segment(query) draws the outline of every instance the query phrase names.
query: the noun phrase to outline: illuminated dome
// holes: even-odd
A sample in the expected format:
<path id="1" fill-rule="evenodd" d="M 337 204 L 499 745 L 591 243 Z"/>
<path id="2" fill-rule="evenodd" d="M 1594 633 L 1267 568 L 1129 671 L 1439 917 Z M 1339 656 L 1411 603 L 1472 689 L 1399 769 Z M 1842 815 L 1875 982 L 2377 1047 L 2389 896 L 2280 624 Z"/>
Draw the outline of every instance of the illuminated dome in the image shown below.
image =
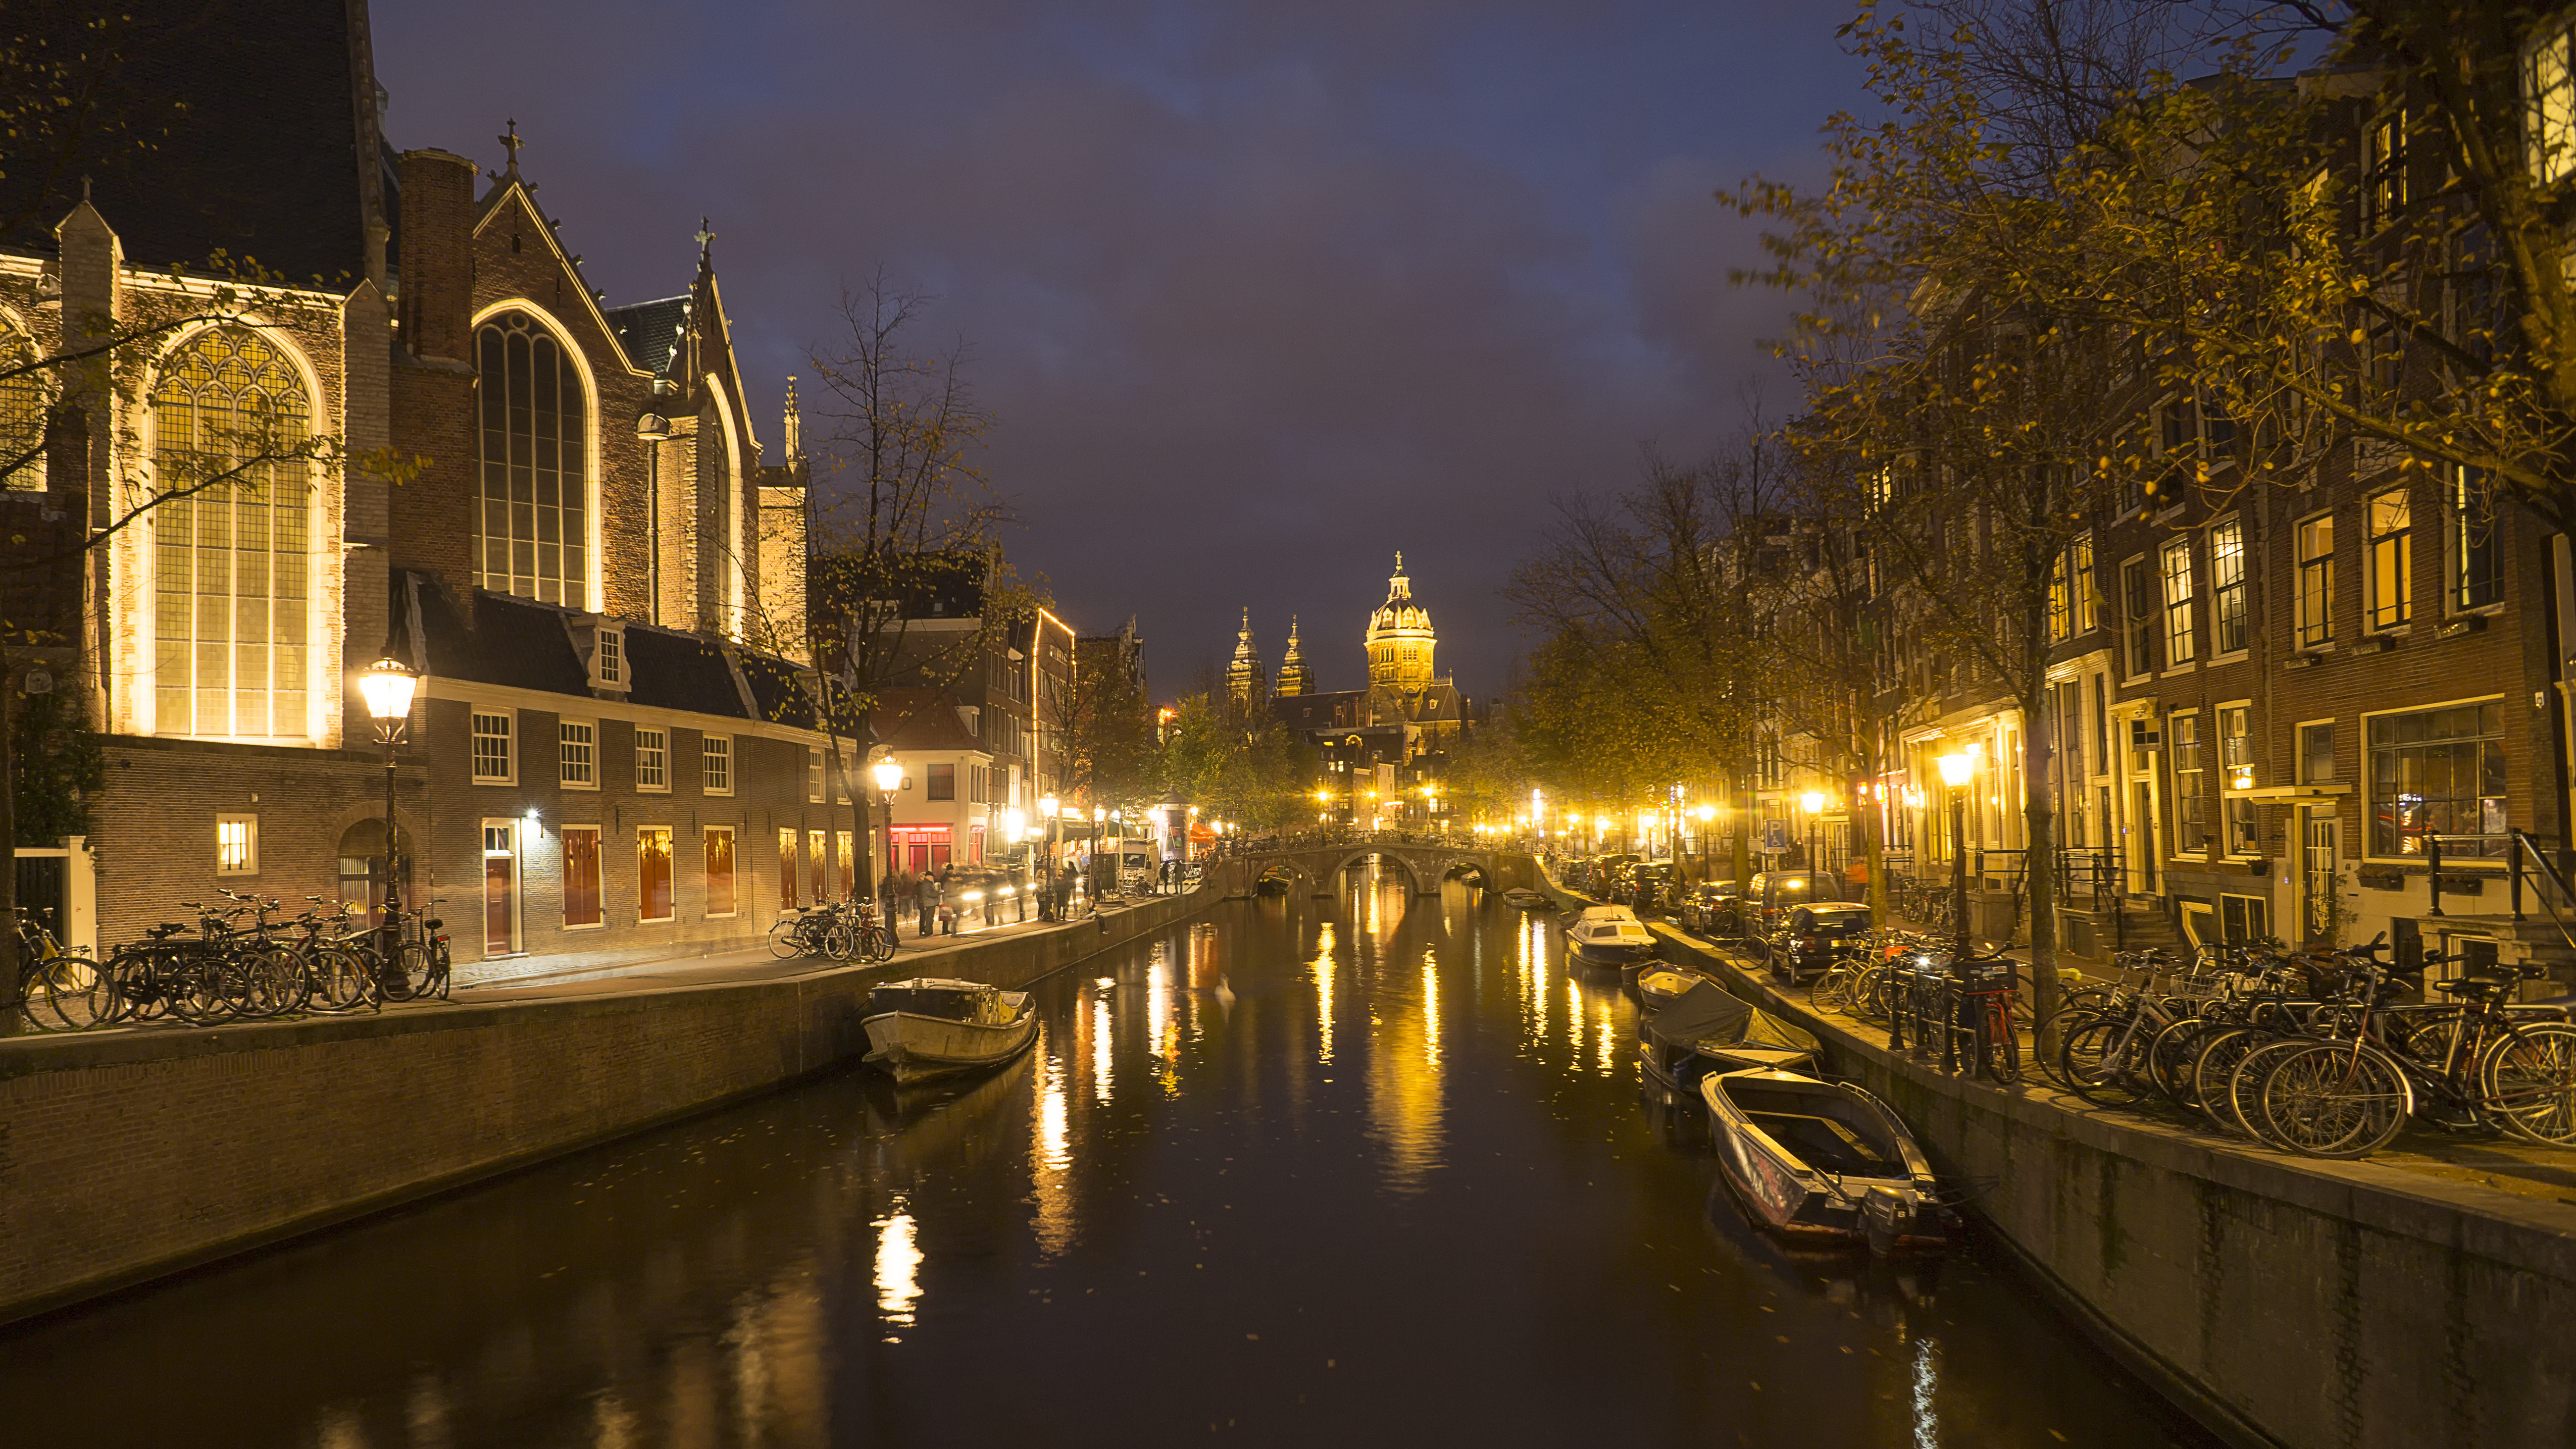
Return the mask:
<path id="1" fill-rule="evenodd" d="M 1414 602 L 1399 551 L 1386 600 L 1372 613 L 1365 635 L 1371 688 L 1390 688 L 1408 695 L 1418 694 L 1429 688 L 1435 676 L 1433 660 L 1436 642 L 1427 609 Z"/>

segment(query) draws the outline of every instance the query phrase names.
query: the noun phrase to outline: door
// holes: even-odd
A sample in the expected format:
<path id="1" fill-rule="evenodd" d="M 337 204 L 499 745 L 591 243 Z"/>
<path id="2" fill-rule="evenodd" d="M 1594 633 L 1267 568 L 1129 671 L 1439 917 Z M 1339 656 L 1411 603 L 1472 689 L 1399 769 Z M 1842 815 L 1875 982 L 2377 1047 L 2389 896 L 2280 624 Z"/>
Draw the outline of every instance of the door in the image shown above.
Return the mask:
<path id="1" fill-rule="evenodd" d="M 484 954 L 487 958 L 514 954 L 517 948 L 519 865 L 516 847 L 516 822 L 486 822 L 483 828 L 484 850 Z"/>
<path id="2" fill-rule="evenodd" d="M 2336 933 L 2338 900 L 2336 895 L 2339 864 L 2339 820 L 2330 810 L 2310 809 L 2302 812 L 2302 896 L 2305 933 L 2310 940 L 2333 944 Z"/>
<path id="3" fill-rule="evenodd" d="M 2130 824 L 2131 860 L 2131 891 L 2141 894 L 2154 894 L 2157 888 L 2157 861 L 2155 793 L 2152 781 L 2142 780 L 2134 783 L 2134 807 Z"/>

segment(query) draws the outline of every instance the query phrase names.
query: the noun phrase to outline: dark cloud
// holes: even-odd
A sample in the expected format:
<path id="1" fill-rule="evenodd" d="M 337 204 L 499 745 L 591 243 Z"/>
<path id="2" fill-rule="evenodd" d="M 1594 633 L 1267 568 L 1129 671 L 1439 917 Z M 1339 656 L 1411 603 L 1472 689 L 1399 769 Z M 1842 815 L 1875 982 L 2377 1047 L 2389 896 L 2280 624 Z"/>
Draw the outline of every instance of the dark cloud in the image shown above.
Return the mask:
<path id="1" fill-rule="evenodd" d="M 1727 268 L 1757 261 L 1752 230 L 1710 198 L 1754 171 L 1811 171 L 1816 125 L 1851 95 L 1856 72 L 1832 47 L 1840 8 L 1816 5 L 1451 3 L 1447 0 L 1303 0 L 1273 4 L 566 4 L 379 2 L 374 34 L 397 146 L 440 146 L 491 160 L 503 117 L 531 137 L 524 166 L 612 303 L 672 293 L 686 282 L 698 215 L 715 217 L 717 256 L 746 369 L 768 396 L 830 326 L 838 292 L 878 266 L 941 297 L 936 325 L 971 342 L 978 390 L 1002 421 L 986 462 L 1027 523 L 1012 545 L 1086 629 L 1138 615 L 1161 689 L 1229 650 L 1238 609 L 1248 604 L 1273 662 L 1292 611 L 1327 687 L 1357 682 L 1359 624 L 1399 547 L 1440 622 L 1446 662 L 1470 691 L 1490 691 L 1518 647 L 1497 593 L 1555 494 L 1625 484 L 1644 442 L 1687 457 L 1734 427 L 1742 384 L 1772 372 L 1757 342 L 1781 329 L 1779 299 L 1727 286 Z"/>

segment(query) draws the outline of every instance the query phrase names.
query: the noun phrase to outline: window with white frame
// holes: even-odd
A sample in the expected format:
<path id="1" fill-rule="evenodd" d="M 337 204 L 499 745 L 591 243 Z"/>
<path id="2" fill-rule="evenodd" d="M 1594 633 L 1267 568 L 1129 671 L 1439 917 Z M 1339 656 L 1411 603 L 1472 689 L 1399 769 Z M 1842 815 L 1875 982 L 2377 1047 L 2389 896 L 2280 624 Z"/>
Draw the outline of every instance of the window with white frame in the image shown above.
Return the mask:
<path id="1" fill-rule="evenodd" d="M 587 721 L 561 721 L 559 725 L 559 782 L 567 787 L 597 789 L 595 724 Z"/>
<path id="2" fill-rule="evenodd" d="M 808 748 L 806 789 L 809 803 L 821 804 L 824 798 L 824 756 L 821 748 Z"/>
<path id="3" fill-rule="evenodd" d="M 216 874 L 221 875 L 246 875 L 258 873 L 258 817 L 254 814 L 218 815 L 216 822 Z"/>
<path id="4" fill-rule="evenodd" d="M 2321 514 L 2299 522 L 2296 528 L 2297 571 L 2296 624 L 2298 644 L 2302 649 L 2319 647 L 2332 641 L 2331 605 L 2334 584 L 2333 515 Z"/>
<path id="5" fill-rule="evenodd" d="M 2428 835 L 2502 837 L 2508 827 L 2502 703 L 2486 701 L 2423 710 L 2369 716 L 2365 728 L 2369 788 L 2368 853 L 2376 858 L 2421 855 Z M 2443 852 L 2453 858 L 2505 854 L 2501 837 L 2479 840 L 2444 840 Z"/>
<path id="6" fill-rule="evenodd" d="M 2193 581 L 2191 544 L 2189 538 L 2174 538 L 2163 546 L 2160 557 L 2167 657 L 2168 667 L 2190 663 L 2196 658 L 2195 637 L 2192 620 Z"/>
<path id="7" fill-rule="evenodd" d="M 2122 578 L 2125 642 L 2123 653 L 2127 676 L 2133 679 L 2151 674 L 2155 668 L 2154 642 L 2159 629 L 2159 617 L 2154 596 L 2154 573 L 2148 560 L 2140 558 L 2126 561 L 2122 567 Z"/>
<path id="8" fill-rule="evenodd" d="M 2073 625 L 2071 586 L 2066 558 L 2062 554 L 2053 561 L 2047 594 L 2047 614 L 2048 640 L 2053 643 L 2070 637 Z"/>
<path id="9" fill-rule="evenodd" d="M 733 762 L 731 736 L 703 736 L 702 741 L 702 789 L 709 795 L 728 795 L 732 793 Z"/>
<path id="10" fill-rule="evenodd" d="M 473 781 L 486 783 L 508 783 L 514 779 L 513 725 L 514 712 L 505 709 L 491 712 L 476 710 L 471 712 L 471 768 Z"/>
<path id="11" fill-rule="evenodd" d="M 2210 531 L 2210 567 L 2212 586 L 2214 653 L 2225 654 L 2244 650 L 2248 644 L 2246 557 L 2241 521 L 2232 517 L 2215 525 Z"/>
<path id="12" fill-rule="evenodd" d="M 669 787 L 667 757 L 668 734 L 664 729 L 639 727 L 634 732 L 635 748 L 636 789 L 647 791 L 666 791 Z"/>
<path id="13" fill-rule="evenodd" d="M 2089 633 L 2100 626 L 2100 601 L 2095 571 L 2093 541 L 2088 533 L 2074 539 L 2069 551 L 2075 607 L 2075 628 L 2078 633 Z"/>
<path id="14" fill-rule="evenodd" d="M 2407 490 L 2400 488 L 2377 494 L 2367 500 L 2366 608 L 2369 630 L 2376 632 L 2406 625 L 2411 617 L 2411 503 Z"/>
<path id="15" fill-rule="evenodd" d="M 2254 801 L 2237 793 L 2255 787 L 2249 705 L 2231 705 L 2218 708 L 2221 778 L 2220 784 L 2224 798 L 2225 852 L 2231 856 L 2249 856 L 2257 853 L 2257 808 Z"/>
<path id="16" fill-rule="evenodd" d="M 2363 177 L 2364 222 L 2369 227 L 2385 226 L 2403 212 L 2409 201 L 2408 184 L 2407 112 L 2401 106 L 2372 121 L 2364 128 Z"/>
<path id="17" fill-rule="evenodd" d="M 2201 855 L 2207 851 L 2207 827 L 2204 758 L 2199 735 L 2198 711 L 2177 711 L 2169 721 L 2169 748 L 2173 781 L 2174 853 L 2182 855 Z"/>
<path id="18" fill-rule="evenodd" d="M 594 658 L 598 680 L 604 685 L 623 688 L 625 671 L 623 630 L 603 628 L 597 632 Z"/>

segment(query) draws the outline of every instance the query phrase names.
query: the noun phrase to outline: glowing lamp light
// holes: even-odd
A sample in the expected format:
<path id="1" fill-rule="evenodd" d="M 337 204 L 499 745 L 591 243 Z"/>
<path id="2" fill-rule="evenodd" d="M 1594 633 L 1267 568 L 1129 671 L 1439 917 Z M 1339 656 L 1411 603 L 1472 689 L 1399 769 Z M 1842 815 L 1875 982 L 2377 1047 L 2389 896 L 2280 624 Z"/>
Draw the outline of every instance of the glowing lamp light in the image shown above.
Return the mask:
<path id="1" fill-rule="evenodd" d="M 1717 811 L 1714 805 L 1704 803 L 1696 808 L 1693 813 L 1704 824 L 1710 822 L 1715 818 Z"/>
<path id="2" fill-rule="evenodd" d="M 1801 797 L 1802 807 L 1807 814 L 1813 815 L 1822 813 L 1826 803 L 1826 798 L 1821 792 L 1807 791 Z"/>
<path id="3" fill-rule="evenodd" d="M 1026 832 L 1026 819 L 1023 811 L 1017 808 L 1009 808 L 1004 811 L 1004 830 L 1007 838 L 1017 839 L 1023 838 Z"/>
<path id="4" fill-rule="evenodd" d="M 1059 802 L 1057 798 L 1050 794 L 1041 798 L 1038 803 L 1041 814 L 1050 819 L 1059 818 Z"/>
<path id="5" fill-rule="evenodd" d="M 871 768 L 871 773 L 880 793 L 891 795 L 900 788 L 903 776 L 902 767 L 897 759 L 890 754 L 880 758 Z"/>
<path id="6" fill-rule="evenodd" d="M 408 718 L 420 678 L 409 666 L 387 655 L 370 665 L 360 678 L 359 686 L 371 718 L 380 722 L 391 722 Z"/>
<path id="7" fill-rule="evenodd" d="M 1942 782 L 1947 787 L 1955 789 L 1965 786 L 1973 777 L 1977 755 L 1971 752 L 1959 752 L 1938 756 L 1936 762 Z"/>

